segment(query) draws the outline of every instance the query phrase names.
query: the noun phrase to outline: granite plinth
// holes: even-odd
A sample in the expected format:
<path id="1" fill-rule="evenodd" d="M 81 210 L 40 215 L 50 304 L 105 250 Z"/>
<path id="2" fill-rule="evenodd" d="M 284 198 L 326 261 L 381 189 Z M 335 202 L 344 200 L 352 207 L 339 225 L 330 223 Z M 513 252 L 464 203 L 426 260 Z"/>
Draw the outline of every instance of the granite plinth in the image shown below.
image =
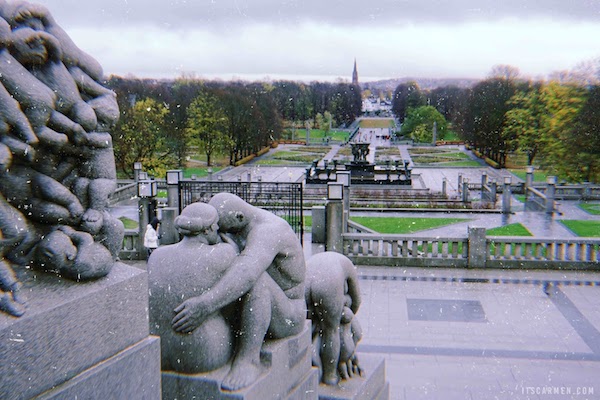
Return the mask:
<path id="1" fill-rule="evenodd" d="M 383 357 L 362 353 L 358 353 L 358 357 L 361 366 L 365 371 L 364 376 L 355 376 L 346 380 L 341 380 L 337 386 L 328 386 L 323 384 L 319 384 L 318 395 L 319 400 L 387 400 L 390 398 L 389 389 L 389 384 L 386 380 L 385 367 L 385 361 Z"/>
<path id="2" fill-rule="evenodd" d="M 67 382 L 37 397 L 38 400 L 104 399 L 131 399 L 160 400 L 160 338 L 151 336 L 131 347 L 83 372 Z"/>
<path id="3" fill-rule="evenodd" d="M 318 371 L 311 367 L 311 343 L 310 322 L 307 321 L 305 329 L 298 335 L 283 339 L 269 341 L 263 345 L 261 353 L 261 362 L 264 368 L 262 375 L 251 386 L 235 392 L 221 391 L 220 386 L 223 379 L 229 371 L 229 364 L 213 372 L 198 374 L 184 374 L 164 371 L 162 375 L 162 390 L 163 400 L 179 400 L 198 399 L 215 400 L 234 399 L 255 400 L 278 399 L 317 399 Z"/>
<path id="4" fill-rule="evenodd" d="M 22 399 L 31 398 L 64 384 L 75 377 L 112 358 L 149 338 L 147 276 L 145 271 L 117 262 L 107 277 L 91 282 L 77 283 L 49 274 L 28 270 L 20 271 L 20 279 L 23 284 L 23 291 L 28 299 L 27 311 L 23 317 L 16 318 L 0 314 L 0 399 Z M 155 373 L 157 382 L 161 379 L 158 367 Z M 147 350 L 146 356 L 152 353 Z M 160 359 L 156 354 L 158 364 Z M 149 366 L 153 363 L 145 362 Z"/>

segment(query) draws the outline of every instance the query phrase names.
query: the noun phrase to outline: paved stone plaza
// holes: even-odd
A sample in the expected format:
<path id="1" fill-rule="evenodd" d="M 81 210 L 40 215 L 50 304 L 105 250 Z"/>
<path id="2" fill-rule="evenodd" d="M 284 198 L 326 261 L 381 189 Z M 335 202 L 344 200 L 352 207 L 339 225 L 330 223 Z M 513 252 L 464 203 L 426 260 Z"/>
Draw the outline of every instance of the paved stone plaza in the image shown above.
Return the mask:
<path id="1" fill-rule="evenodd" d="M 600 273 L 502 271 L 385 268 L 360 267 L 361 286 L 364 302 L 358 315 L 365 329 L 359 351 L 386 355 L 387 373 L 393 399 L 592 399 L 600 397 Z"/>

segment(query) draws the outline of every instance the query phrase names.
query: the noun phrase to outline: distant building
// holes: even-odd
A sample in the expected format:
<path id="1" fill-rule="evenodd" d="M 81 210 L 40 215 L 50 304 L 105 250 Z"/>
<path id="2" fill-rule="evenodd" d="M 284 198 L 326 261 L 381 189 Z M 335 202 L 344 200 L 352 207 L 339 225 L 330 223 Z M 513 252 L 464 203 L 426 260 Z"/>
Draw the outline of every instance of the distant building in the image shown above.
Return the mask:
<path id="1" fill-rule="evenodd" d="M 362 112 L 367 114 L 378 113 L 382 112 L 387 113 L 391 112 L 392 104 L 391 100 L 388 99 L 382 100 L 379 98 L 372 96 L 362 100 Z"/>
<path id="2" fill-rule="evenodd" d="M 352 84 L 357 86 L 359 85 L 358 76 L 357 66 L 356 59 L 354 61 L 354 67 L 352 77 Z"/>

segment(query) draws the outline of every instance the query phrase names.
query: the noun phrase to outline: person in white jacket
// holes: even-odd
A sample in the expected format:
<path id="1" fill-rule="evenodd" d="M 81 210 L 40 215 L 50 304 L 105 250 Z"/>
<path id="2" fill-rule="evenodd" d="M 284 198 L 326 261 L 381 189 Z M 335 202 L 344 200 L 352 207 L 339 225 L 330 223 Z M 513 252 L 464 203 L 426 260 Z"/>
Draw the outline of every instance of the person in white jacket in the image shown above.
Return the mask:
<path id="1" fill-rule="evenodd" d="M 148 225 L 147 225 L 144 237 L 144 246 L 148 252 L 148 256 L 159 246 L 158 239 L 159 241 L 158 229 L 160 222 L 158 218 L 154 217 Z"/>

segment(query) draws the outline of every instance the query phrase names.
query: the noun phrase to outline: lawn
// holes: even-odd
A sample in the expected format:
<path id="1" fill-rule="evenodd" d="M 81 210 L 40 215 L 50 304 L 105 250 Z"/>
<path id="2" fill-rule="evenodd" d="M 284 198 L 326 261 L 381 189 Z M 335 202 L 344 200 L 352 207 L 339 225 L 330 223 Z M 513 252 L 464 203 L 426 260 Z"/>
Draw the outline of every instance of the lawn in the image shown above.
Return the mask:
<path id="1" fill-rule="evenodd" d="M 548 174 L 544 171 L 534 170 L 534 182 L 545 182 L 547 178 Z M 526 171 L 521 169 L 509 169 L 510 172 L 519 178 L 525 181 L 526 179 Z"/>
<path id="2" fill-rule="evenodd" d="M 345 142 L 348 138 L 349 134 L 350 133 L 346 131 L 330 130 L 328 135 L 331 140 Z M 323 140 L 327 137 L 323 129 L 310 129 L 310 140 Z M 306 129 L 302 128 L 300 129 L 296 129 L 293 139 L 298 140 L 306 140 Z M 290 129 L 284 131 L 283 138 L 292 139 L 292 133 Z"/>
<path id="3" fill-rule="evenodd" d="M 582 237 L 600 237 L 600 221 L 592 220 L 560 220 L 560 222 L 576 235 Z"/>
<path id="4" fill-rule="evenodd" d="M 123 216 L 119 218 L 123 223 L 125 229 L 137 229 L 138 227 L 138 222 L 129 218 Z"/>
<path id="5" fill-rule="evenodd" d="M 376 119 L 362 119 L 360 122 L 360 128 L 389 128 L 393 127 L 394 123 L 394 119 L 378 118 Z"/>
<path id="6" fill-rule="evenodd" d="M 529 230 L 524 226 L 520 223 L 514 223 L 512 224 L 506 225 L 486 230 L 486 235 L 491 236 L 533 236 Z"/>
<path id="7" fill-rule="evenodd" d="M 185 168 L 184 171 L 184 178 L 191 178 L 193 174 L 194 175 L 198 177 L 203 177 L 208 176 L 208 172 L 207 171 L 208 167 L 192 167 L 190 168 Z M 213 172 L 216 172 L 222 169 L 221 167 L 212 167 Z"/>
<path id="8" fill-rule="evenodd" d="M 462 222 L 468 221 L 470 219 L 456 218 L 413 218 L 379 217 L 352 217 L 351 220 L 377 232 L 385 234 L 406 234 L 429 229 L 436 228 Z"/>
<path id="9" fill-rule="evenodd" d="M 600 203 L 589 203 L 585 202 L 587 203 L 580 203 L 578 206 L 582 209 L 590 214 L 595 215 L 600 215 Z"/>

